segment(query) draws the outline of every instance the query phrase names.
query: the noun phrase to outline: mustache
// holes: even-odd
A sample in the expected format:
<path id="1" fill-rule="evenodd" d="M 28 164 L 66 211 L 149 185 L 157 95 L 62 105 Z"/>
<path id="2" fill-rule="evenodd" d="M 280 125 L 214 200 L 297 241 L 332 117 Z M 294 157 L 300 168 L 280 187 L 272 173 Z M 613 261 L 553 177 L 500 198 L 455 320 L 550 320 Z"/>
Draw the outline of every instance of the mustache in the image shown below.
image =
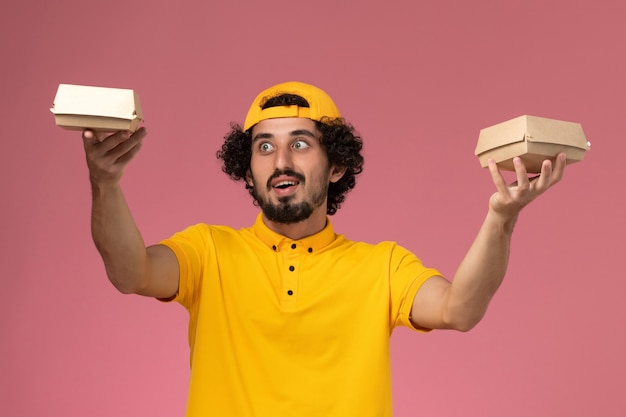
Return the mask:
<path id="1" fill-rule="evenodd" d="M 268 178 L 267 185 L 267 189 L 270 190 L 271 188 L 271 182 L 275 179 L 281 176 L 287 176 L 295 178 L 301 183 L 305 183 L 305 177 L 301 174 L 291 170 L 277 170 Z"/>

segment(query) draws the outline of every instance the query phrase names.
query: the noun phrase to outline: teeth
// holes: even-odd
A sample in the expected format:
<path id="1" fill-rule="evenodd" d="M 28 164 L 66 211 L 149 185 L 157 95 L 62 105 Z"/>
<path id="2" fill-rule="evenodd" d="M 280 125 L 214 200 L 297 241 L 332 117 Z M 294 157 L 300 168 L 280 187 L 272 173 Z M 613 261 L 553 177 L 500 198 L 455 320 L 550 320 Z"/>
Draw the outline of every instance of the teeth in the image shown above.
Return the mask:
<path id="1" fill-rule="evenodd" d="M 285 187 L 297 185 L 295 181 L 282 181 L 276 184 L 275 183 L 275 187 L 285 188 Z"/>

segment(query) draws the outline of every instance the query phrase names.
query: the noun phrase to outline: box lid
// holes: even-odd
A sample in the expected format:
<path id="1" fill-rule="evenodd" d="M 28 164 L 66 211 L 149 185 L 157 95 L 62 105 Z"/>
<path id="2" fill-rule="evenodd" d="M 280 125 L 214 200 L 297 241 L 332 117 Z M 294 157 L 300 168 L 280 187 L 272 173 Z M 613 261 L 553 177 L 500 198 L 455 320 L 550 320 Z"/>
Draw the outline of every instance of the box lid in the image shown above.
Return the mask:
<path id="1" fill-rule="evenodd" d="M 526 140 L 530 142 L 558 144 L 579 148 L 584 150 L 588 150 L 590 146 L 579 123 L 563 121 L 528 115 L 524 115 L 505 122 L 485 128 L 480 131 L 479 139 L 474 154 L 479 155 L 491 149 Z"/>
<path id="2" fill-rule="evenodd" d="M 60 84 L 51 110 L 56 115 L 65 114 L 108 117 L 132 120 L 138 118 L 143 120 L 143 116 L 138 95 L 134 91 L 129 89 L 111 88 L 65 84 Z"/>

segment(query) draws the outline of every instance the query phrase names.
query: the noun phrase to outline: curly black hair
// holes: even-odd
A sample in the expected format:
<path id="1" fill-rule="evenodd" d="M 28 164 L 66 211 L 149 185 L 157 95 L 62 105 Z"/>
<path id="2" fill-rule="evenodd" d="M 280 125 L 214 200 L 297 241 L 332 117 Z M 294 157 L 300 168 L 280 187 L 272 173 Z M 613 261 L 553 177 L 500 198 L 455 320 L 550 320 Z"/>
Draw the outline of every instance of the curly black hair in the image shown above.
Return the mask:
<path id="1" fill-rule="evenodd" d="M 332 215 L 336 213 L 345 199 L 346 194 L 356 186 L 356 176 L 362 172 L 364 161 L 361 153 L 363 145 L 361 137 L 356 134 L 354 127 L 341 118 L 325 118 L 320 121 L 315 121 L 316 127 L 322 134 L 320 142 L 325 150 L 330 164 L 347 169 L 345 173 L 339 181 L 329 184 L 327 207 L 327 214 Z M 246 188 L 254 199 L 253 188 L 245 181 L 250 169 L 252 151 L 251 138 L 251 128 L 244 132 L 238 123 L 231 123 L 231 129 L 224 137 L 224 143 L 215 156 L 223 161 L 222 171 L 235 181 L 244 181 Z M 286 105 L 297 105 L 301 107 L 309 107 L 309 103 L 301 96 L 290 94 L 282 94 L 276 97 L 266 98 L 262 104 L 263 109 L 271 107 Z"/>

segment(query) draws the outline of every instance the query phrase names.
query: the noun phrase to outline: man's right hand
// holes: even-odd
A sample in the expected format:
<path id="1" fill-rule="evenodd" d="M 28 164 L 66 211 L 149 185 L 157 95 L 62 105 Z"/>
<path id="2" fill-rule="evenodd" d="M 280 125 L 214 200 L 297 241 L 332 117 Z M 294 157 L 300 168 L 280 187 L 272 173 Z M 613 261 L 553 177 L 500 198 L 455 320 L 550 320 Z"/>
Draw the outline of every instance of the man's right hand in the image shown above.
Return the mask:
<path id="1" fill-rule="evenodd" d="M 147 134 L 146 128 L 142 127 L 133 133 L 128 131 L 120 131 L 112 134 L 108 134 L 86 130 L 82 134 L 89 172 L 91 181 L 101 185 L 118 183 L 123 175 L 126 166 L 140 150 L 144 138 Z"/>
<path id="2" fill-rule="evenodd" d="M 170 249 L 162 245 L 156 245 L 146 248 L 142 237 L 134 221 L 119 184 L 127 165 L 139 151 L 143 140 L 147 133 L 144 127 L 133 133 L 125 131 L 108 134 L 87 130 L 83 131 L 83 140 L 92 188 L 92 207 L 91 228 L 94 242 L 102 257 L 109 279 L 118 290 L 124 293 L 133 293 L 160 298 L 170 298 L 177 293 L 179 269 L 177 258 Z"/>

